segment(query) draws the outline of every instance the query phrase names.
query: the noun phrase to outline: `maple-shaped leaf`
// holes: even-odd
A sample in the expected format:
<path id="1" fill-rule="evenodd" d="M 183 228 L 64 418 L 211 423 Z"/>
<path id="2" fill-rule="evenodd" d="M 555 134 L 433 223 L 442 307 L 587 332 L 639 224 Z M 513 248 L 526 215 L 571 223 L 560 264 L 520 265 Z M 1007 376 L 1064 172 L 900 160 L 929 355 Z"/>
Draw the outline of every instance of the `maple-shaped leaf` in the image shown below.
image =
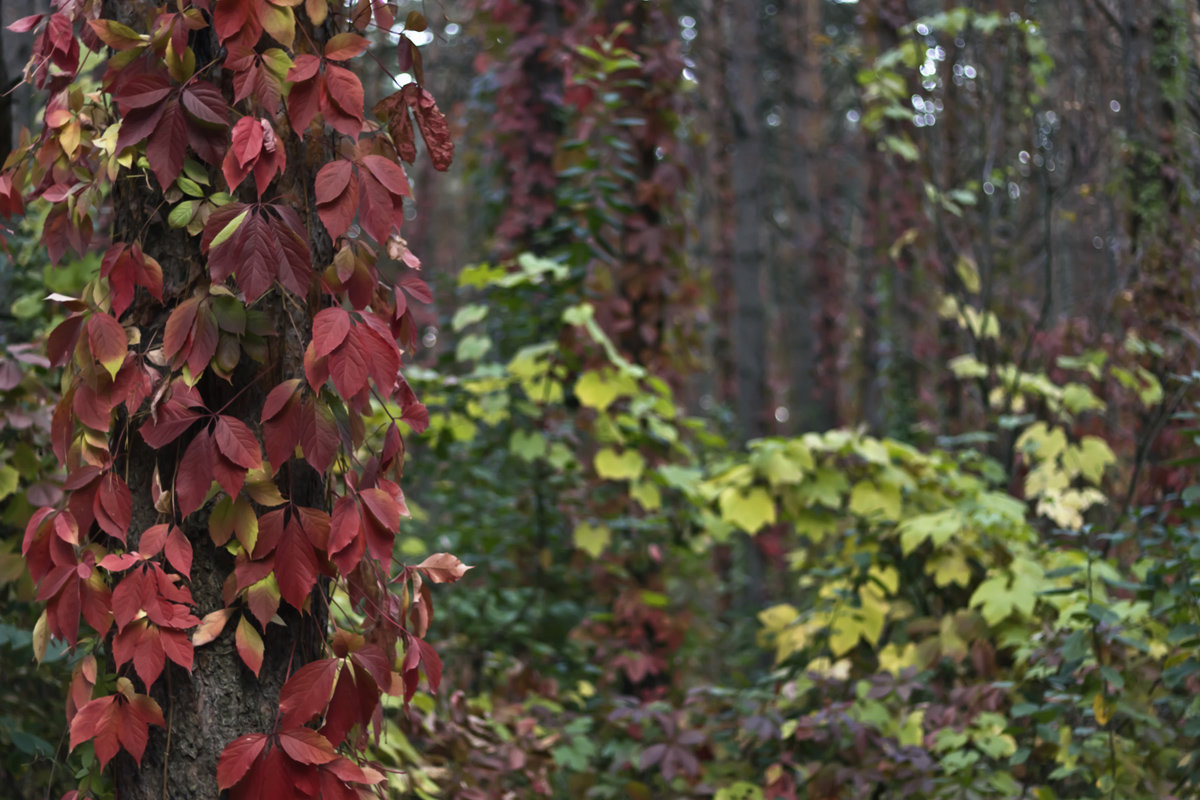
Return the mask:
<path id="1" fill-rule="evenodd" d="M 270 288 L 272 282 L 277 279 L 289 290 L 302 296 L 307 294 L 312 275 L 308 245 L 298 216 L 293 210 L 274 205 L 231 203 L 214 211 L 206 224 L 201 242 L 202 251 L 208 255 L 209 269 L 214 282 L 222 282 L 232 274 L 249 302 L 253 302 Z"/>
<path id="2" fill-rule="evenodd" d="M 73 751 L 82 742 L 92 740 L 101 769 L 122 749 L 129 753 L 139 765 L 147 743 L 149 725 L 165 726 L 160 706 L 148 695 L 136 693 L 130 680 L 119 676 L 116 686 L 117 694 L 94 699 L 79 709 L 70 723 L 70 747 Z"/>
<path id="3" fill-rule="evenodd" d="M 224 791 L 238 784 L 243 778 L 268 745 L 268 736 L 259 732 L 241 736 L 226 745 L 219 758 L 217 770 L 218 789 Z"/>
<path id="4" fill-rule="evenodd" d="M 150 419 L 142 425 L 139 431 L 143 439 L 150 447 L 158 449 L 175 440 L 187 430 L 198 420 L 208 415 L 202 402 L 194 390 L 179 382 L 173 386 L 169 397 L 163 404 L 152 407 Z"/>
<path id="5" fill-rule="evenodd" d="M 278 112 L 281 103 L 284 80 L 292 66 L 293 62 L 286 52 L 278 48 L 270 48 L 260 53 L 247 44 L 235 42 L 227 46 L 228 54 L 223 67 L 233 72 L 234 98 L 235 104 L 251 97 L 268 113 L 273 116 Z"/>
<path id="6" fill-rule="evenodd" d="M 295 34 L 295 18 L 291 7 L 299 3 L 282 0 L 217 0 L 213 15 L 213 25 L 222 43 L 236 42 L 246 46 L 255 44 L 264 31 L 281 44 L 290 49 L 293 45 Z"/>
<path id="7" fill-rule="evenodd" d="M 175 368 L 185 364 L 194 377 L 199 377 L 215 355 L 219 339 L 219 328 L 210 297 L 194 296 L 183 301 L 173 309 L 164 328 L 163 351 Z"/>
<path id="8" fill-rule="evenodd" d="M 190 641 L 184 632 L 175 630 L 162 630 L 144 617 L 126 626 L 115 634 L 112 641 L 112 650 L 115 665 L 119 667 L 132 661 L 135 670 L 148 690 L 162 674 L 169 651 L 171 659 L 190 671 L 192 664 L 192 650 Z"/>
<path id="9" fill-rule="evenodd" d="M 280 724 L 286 727 L 303 725 L 315 718 L 323 715 L 332 695 L 335 680 L 342 666 L 342 659 L 329 658 L 312 662 L 300 668 L 288 678 L 280 692 Z"/>
<path id="10" fill-rule="evenodd" d="M 151 295 L 161 302 L 163 278 L 162 267 L 156 260 L 146 255 L 139 244 L 114 243 L 105 253 L 101 263 L 100 274 L 109 280 L 113 316 L 119 318 L 129 306 L 133 298 L 135 286 L 141 286 L 147 289 Z"/>
<path id="11" fill-rule="evenodd" d="M 427 579 L 434 583 L 453 583 L 462 578 L 471 567 L 466 565 L 457 557 L 449 553 L 437 553 L 429 556 L 415 567 L 425 575 Z"/>
<path id="12" fill-rule="evenodd" d="M 73 549 L 66 549 L 50 544 L 48 555 L 53 563 L 39 572 L 37 599 L 46 604 L 46 619 L 49 632 L 65 641 L 72 647 L 76 645 L 81 614 L 95 630 L 102 635 L 106 633 L 112 621 L 112 599 L 107 585 L 97 568 L 95 546 L 90 546 L 77 554 Z M 37 553 L 32 548 L 26 558 Z"/>

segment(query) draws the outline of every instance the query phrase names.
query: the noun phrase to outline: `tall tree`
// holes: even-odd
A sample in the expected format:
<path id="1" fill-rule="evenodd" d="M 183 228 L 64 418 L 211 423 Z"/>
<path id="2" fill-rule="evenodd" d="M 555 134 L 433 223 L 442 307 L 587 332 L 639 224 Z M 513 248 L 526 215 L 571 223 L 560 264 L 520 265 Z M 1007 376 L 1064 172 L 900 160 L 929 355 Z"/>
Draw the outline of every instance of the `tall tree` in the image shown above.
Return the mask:
<path id="1" fill-rule="evenodd" d="M 57 0 L 50 12 L 22 18 L 12 28 L 35 36 L 29 78 L 46 94 L 45 129 L 0 179 L 5 214 L 37 199 L 51 205 L 41 238 L 52 259 L 103 247 L 103 265 L 79 298 L 58 297 L 66 318 L 49 336 L 49 356 L 67 372 L 52 431 L 53 449 L 67 469 L 67 500 L 33 514 L 22 549 L 47 608 L 34 633 L 41 651 L 52 635 L 84 650 L 67 700 L 71 747 L 90 743 L 101 769 L 110 763 L 121 798 L 209 798 L 228 788 L 231 797 L 360 797 L 384 775 L 357 762 L 386 692 L 412 697 L 422 671 L 435 691 L 442 669 L 424 638 L 431 616 L 428 582 L 456 581 L 465 568 L 447 553 L 393 573 L 392 540 L 407 509 L 399 483 L 404 451 L 400 425 L 420 430 L 427 416 L 401 373 L 401 347 L 416 343 L 410 301 L 428 297 L 428 287 L 415 273 L 387 282 L 379 269 L 384 259 L 408 260 L 399 231 L 410 188 L 401 162 L 415 159 L 414 118 L 437 168 L 448 167 L 453 148 L 433 97 L 418 83 L 409 83 L 374 106 L 381 125 L 366 124 L 364 90 L 352 64 L 371 44 L 366 33 L 425 27 L 418 13 L 399 24 L 388 4 L 330 0 L 180 0 L 165 7 L 149 0 Z M 368 451 L 363 415 L 373 407 L 394 417 Z M 77 82 L 98 63 L 81 53 L 106 52 L 99 94 L 85 93 Z M 333 625 L 329 603 L 339 586 L 350 600 Z M 413 59 L 409 39 L 400 36 L 401 61 Z"/>

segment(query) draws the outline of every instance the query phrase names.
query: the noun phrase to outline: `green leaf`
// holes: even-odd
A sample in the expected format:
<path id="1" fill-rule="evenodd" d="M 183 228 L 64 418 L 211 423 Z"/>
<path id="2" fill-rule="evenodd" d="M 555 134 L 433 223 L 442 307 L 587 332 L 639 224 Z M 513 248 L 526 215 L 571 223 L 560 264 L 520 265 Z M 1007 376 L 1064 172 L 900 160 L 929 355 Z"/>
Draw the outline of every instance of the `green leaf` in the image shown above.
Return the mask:
<path id="1" fill-rule="evenodd" d="M 491 339 L 484 335 L 478 334 L 469 334 L 461 339 L 456 348 L 455 356 L 458 361 L 473 361 L 482 358 L 492 347 Z"/>
<path id="2" fill-rule="evenodd" d="M 488 306 L 481 304 L 468 304 L 458 309 L 453 316 L 451 324 L 452 329 L 456 332 L 460 331 L 464 328 L 481 321 L 488 315 Z"/>
<path id="3" fill-rule="evenodd" d="M 754 487 L 744 491 L 731 487 L 721 493 L 719 502 L 722 519 L 737 526 L 749 534 L 754 534 L 765 525 L 776 523 L 776 509 L 775 504 L 768 492 L 763 487 Z"/>
<path id="4" fill-rule="evenodd" d="M 524 461 L 531 462 L 545 455 L 547 451 L 547 444 L 545 438 L 541 432 L 535 431 L 528 432 L 519 430 L 515 430 L 512 434 L 509 441 L 509 450 Z"/>
<path id="5" fill-rule="evenodd" d="M 199 200 L 187 200 L 176 205 L 170 212 L 168 218 L 168 223 L 170 227 L 178 229 L 186 227 L 194 217 L 199 204 Z"/>
<path id="6" fill-rule="evenodd" d="M 6 464 L 0 467 L 0 500 L 2 500 L 15 492 L 18 486 L 19 476 L 17 469 L 10 465 Z"/>

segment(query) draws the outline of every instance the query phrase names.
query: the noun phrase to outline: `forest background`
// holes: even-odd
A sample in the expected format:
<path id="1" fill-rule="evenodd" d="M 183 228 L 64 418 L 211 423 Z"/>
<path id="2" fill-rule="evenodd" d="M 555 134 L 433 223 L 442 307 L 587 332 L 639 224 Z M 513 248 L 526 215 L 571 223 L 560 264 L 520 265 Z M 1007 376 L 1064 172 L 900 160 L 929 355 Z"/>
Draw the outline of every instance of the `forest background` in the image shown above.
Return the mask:
<path id="1" fill-rule="evenodd" d="M 427 30 L 372 43 L 380 61 L 428 86 L 449 118 L 457 156 L 444 176 L 427 157 L 408 170 L 416 202 L 405 209 L 406 267 L 429 279 L 405 373 L 429 409 L 428 429 L 405 436 L 408 510 L 395 544 L 401 561 L 450 550 L 475 567 L 459 584 L 437 590 L 438 612 L 429 633 L 445 665 L 440 691 L 388 706 L 374 757 L 387 768 L 389 796 L 476 798 L 1195 797 L 1200 791 L 1200 490 L 1196 489 L 1200 145 L 1200 8 L 1184 0 L 964 3 L 917 0 L 780 0 L 772 3 L 472 0 L 398 7 L 423 12 Z M 87 745 L 69 753 L 61 704 L 80 656 L 34 635 L 41 610 L 20 549 L 34 509 L 61 497 L 63 476 L 48 444 L 57 373 L 32 348 L 63 318 L 46 293 L 73 295 L 99 270 L 102 251 L 48 253 L 42 242 L 45 208 L 10 223 L 0 264 L 0 598 L 0 783 L 12 798 L 58 797 L 82 784 L 97 798 L 110 791 Z M 0 104 L 0 151 L 39 127 L 35 94 L 22 85 Z M 4 30 L 1 84 L 16 87 L 33 39 Z M 2 24 L 42 11 L 33 0 L 3 0 Z M 368 98 L 396 91 L 385 71 L 362 73 Z"/>

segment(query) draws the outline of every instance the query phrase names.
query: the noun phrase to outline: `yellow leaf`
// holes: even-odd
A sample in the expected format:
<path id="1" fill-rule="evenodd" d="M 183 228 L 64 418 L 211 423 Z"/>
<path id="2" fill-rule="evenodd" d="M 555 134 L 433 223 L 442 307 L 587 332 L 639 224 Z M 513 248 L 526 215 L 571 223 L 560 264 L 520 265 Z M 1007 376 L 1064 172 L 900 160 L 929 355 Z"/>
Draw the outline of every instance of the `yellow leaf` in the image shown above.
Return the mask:
<path id="1" fill-rule="evenodd" d="M 635 500 L 647 511 L 653 511 L 659 509 L 662 504 L 661 494 L 657 485 L 652 483 L 640 482 L 631 487 L 630 492 L 631 497 Z"/>
<path id="2" fill-rule="evenodd" d="M 18 486 L 19 476 L 17 469 L 10 465 L 6 465 L 0 466 L 0 500 L 4 499 L 15 492 Z"/>
<path id="3" fill-rule="evenodd" d="M 1105 699 L 1103 693 L 1099 692 L 1094 696 L 1092 707 L 1098 725 L 1104 726 L 1108 723 L 1112 716 L 1114 708 L 1114 703 Z"/>
<path id="4" fill-rule="evenodd" d="M 898 487 L 891 485 L 879 485 L 871 481 L 864 480 L 855 484 L 851 492 L 848 509 L 853 513 L 863 517 L 877 517 L 886 520 L 894 520 L 899 518 L 901 511 L 901 499 Z"/>
<path id="5" fill-rule="evenodd" d="M 722 518 L 740 528 L 749 534 L 754 534 L 765 525 L 776 523 L 776 509 L 772 498 L 764 488 L 756 487 L 743 491 L 731 487 L 721 493 L 719 504 Z"/>
<path id="6" fill-rule="evenodd" d="M 619 397 L 632 395 L 638 390 L 634 380 L 629 376 L 611 369 L 602 371 L 588 371 L 581 376 L 575 387 L 575 393 L 582 405 L 603 411 Z"/>
<path id="7" fill-rule="evenodd" d="M 50 638 L 50 634 L 48 626 L 48 619 L 46 610 L 43 610 L 36 622 L 32 634 L 32 647 L 36 662 L 40 664 L 45 657 Z"/>
<path id="8" fill-rule="evenodd" d="M 599 557 L 611 542 L 612 535 L 610 529 L 604 525 L 595 525 L 585 522 L 581 522 L 574 528 L 573 540 L 576 547 L 584 551 L 593 558 Z"/>
<path id="9" fill-rule="evenodd" d="M 596 472 L 601 478 L 619 480 L 635 480 L 640 477 L 645 467 L 645 461 L 641 454 L 632 450 L 619 454 L 611 448 L 604 448 L 597 453 L 594 460 Z"/>

